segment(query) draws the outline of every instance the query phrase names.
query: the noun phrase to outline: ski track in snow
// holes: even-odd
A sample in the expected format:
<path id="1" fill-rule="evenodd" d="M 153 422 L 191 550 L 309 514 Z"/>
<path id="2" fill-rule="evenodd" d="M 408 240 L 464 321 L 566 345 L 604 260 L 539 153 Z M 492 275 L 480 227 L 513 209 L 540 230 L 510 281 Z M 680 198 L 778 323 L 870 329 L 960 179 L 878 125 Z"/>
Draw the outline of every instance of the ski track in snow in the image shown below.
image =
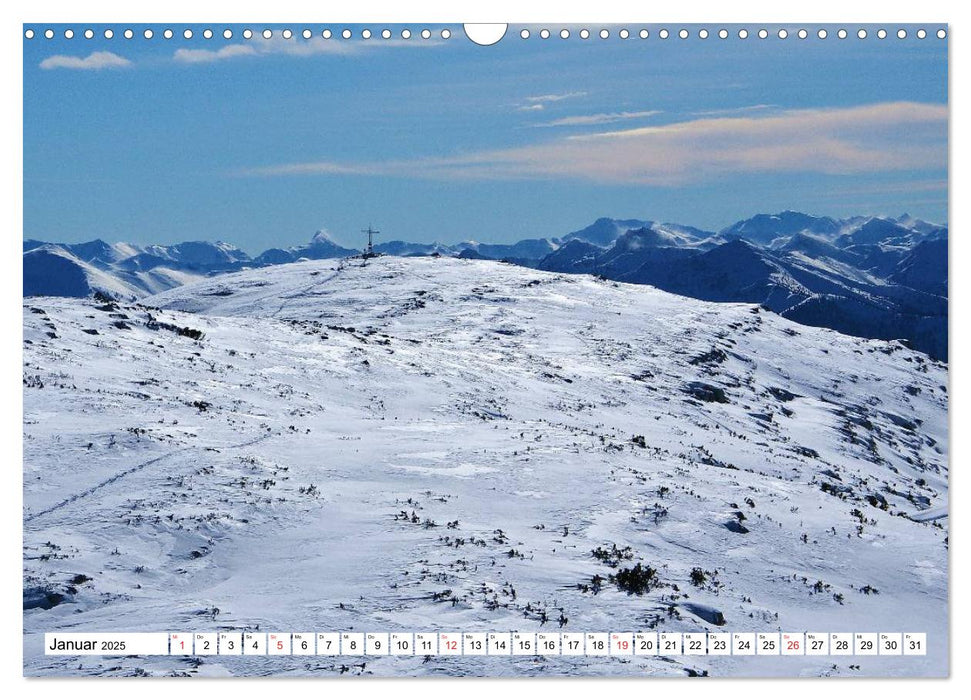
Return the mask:
<path id="1" fill-rule="evenodd" d="M 24 609 L 24 667 L 26 675 L 609 675 L 822 676 L 943 675 L 947 673 L 948 368 L 894 342 L 871 341 L 795 324 L 751 305 L 705 303 L 651 289 L 482 261 L 423 258 L 381 258 L 360 262 L 312 261 L 223 275 L 165 292 L 136 305 L 56 298 L 24 300 L 24 593 L 61 595 L 59 605 Z M 931 652 L 927 657 L 379 658 L 79 658 L 43 656 L 43 632 L 69 629 L 131 631 L 541 631 L 927 631 Z M 638 563 L 656 572 L 645 591 L 629 595 L 610 578 Z M 692 614 L 691 603 L 715 607 L 726 616 L 723 628 Z"/>
<path id="2" fill-rule="evenodd" d="M 146 468 L 165 461 L 181 454 L 198 450 L 198 448 L 186 448 L 151 459 L 124 470 L 93 486 L 71 496 L 48 508 L 25 515 L 24 520 L 25 524 L 75 503 L 96 493 L 102 489 L 128 476 L 136 473 Z M 266 439 L 266 435 L 262 435 L 254 439 L 232 445 L 220 447 L 220 449 L 227 450 L 237 449 L 254 445 Z"/>

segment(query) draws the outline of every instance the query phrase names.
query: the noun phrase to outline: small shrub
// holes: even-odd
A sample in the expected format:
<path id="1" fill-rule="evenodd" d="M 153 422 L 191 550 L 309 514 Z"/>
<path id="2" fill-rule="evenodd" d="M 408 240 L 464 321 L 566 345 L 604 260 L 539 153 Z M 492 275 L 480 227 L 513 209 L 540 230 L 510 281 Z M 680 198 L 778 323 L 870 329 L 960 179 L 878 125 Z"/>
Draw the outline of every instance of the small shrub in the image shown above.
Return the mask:
<path id="1" fill-rule="evenodd" d="M 622 569 L 610 576 L 610 580 L 620 589 L 631 595 L 641 595 L 648 592 L 659 585 L 659 581 L 656 570 L 651 567 L 637 563 L 634 567 Z"/>
<path id="2" fill-rule="evenodd" d="M 611 544 L 610 549 L 602 546 L 599 546 L 591 552 L 593 557 L 611 567 L 616 568 L 621 560 L 629 560 L 633 558 L 633 550 L 629 547 L 618 548 L 616 544 Z"/>

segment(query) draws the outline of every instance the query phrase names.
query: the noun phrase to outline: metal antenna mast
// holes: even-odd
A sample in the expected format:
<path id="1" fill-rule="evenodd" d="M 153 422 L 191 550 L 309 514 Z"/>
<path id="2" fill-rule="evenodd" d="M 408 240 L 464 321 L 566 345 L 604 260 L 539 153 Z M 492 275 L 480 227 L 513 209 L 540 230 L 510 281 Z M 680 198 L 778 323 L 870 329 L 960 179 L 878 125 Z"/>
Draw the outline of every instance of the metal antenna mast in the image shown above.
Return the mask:
<path id="1" fill-rule="evenodd" d="M 364 256 L 366 258 L 374 257 L 375 255 L 373 248 L 373 235 L 381 233 L 380 231 L 372 229 L 370 224 L 367 229 L 362 229 L 361 232 L 368 234 L 368 241 Z"/>

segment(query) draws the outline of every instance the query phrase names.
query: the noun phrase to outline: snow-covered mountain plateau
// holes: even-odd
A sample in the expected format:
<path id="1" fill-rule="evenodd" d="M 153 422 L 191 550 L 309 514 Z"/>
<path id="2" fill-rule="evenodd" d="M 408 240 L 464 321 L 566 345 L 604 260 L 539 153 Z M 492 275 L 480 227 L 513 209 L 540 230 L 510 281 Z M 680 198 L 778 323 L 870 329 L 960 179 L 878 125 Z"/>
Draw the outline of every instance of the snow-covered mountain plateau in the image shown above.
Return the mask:
<path id="1" fill-rule="evenodd" d="M 897 341 L 869 340 L 795 323 L 754 303 L 705 302 L 639 285 L 470 258 L 387 257 L 311 260 L 218 274 L 135 300 L 38 296 L 24 299 L 24 662 L 26 675 L 487 675 L 940 676 L 948 673 L 948 375 L 946 365 Z M 45 657 L 42 633 L 53 631 L 253 631 L 912 631 L 928 633 L 927 656 L 379 657 Z"/>

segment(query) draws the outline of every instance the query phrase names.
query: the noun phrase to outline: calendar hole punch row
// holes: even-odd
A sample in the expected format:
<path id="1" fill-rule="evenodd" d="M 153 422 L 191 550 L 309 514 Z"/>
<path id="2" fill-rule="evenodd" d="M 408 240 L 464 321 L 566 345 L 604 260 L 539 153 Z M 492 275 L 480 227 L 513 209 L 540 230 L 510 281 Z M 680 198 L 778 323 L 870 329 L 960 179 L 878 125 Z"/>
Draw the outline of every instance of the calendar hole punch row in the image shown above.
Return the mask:
<path id="1" fill-rule="evenodd" d="M 927 652 L 927 634 L 911 632 L 711 632 L 280 632 L 240 632 L 128 633 L 45 633 L 45 655 L 304 656 L 708 656 L 925 656 Z"/>

